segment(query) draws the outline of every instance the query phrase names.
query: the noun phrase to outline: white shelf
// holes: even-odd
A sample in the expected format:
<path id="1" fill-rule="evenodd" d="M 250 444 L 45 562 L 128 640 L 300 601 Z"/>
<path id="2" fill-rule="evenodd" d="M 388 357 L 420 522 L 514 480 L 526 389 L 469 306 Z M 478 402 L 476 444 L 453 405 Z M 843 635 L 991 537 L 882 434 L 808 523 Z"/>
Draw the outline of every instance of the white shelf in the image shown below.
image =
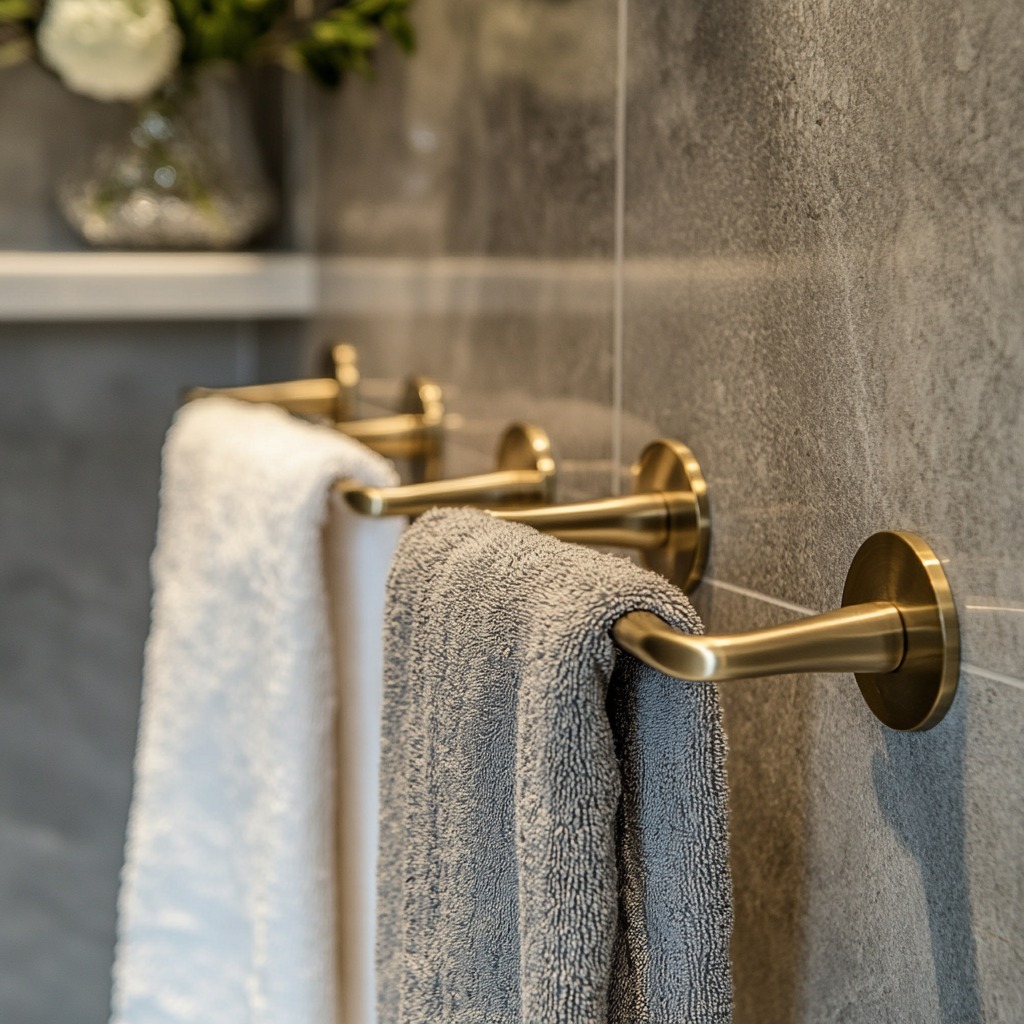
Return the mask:
<path id="1" fill-rule="evenodd" d="M 0 322 L 172 320 L 255 320 L 305 318 L 316 313 L 318 297 L 317 258 L 301 254 L 229 253 L 20 252 L 0 252 Z"/>

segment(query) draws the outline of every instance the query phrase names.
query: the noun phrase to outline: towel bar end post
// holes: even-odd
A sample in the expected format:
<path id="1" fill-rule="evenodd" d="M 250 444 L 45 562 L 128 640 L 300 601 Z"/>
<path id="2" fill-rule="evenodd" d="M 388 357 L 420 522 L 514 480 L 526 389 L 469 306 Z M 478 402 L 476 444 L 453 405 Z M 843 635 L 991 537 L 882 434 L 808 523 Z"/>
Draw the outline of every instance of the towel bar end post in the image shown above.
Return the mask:
<path id="1" fill-rule="evenodd" d="M 617 645 L 667 674 L 690 680 L 724 681 L 788 673 L 853 672 L 867 705 L 881 722 L 896 731 L 921 731 L 935 726 L 949 710 L 959 682 L 960 654 L 957 614 L 946 576 L 935 553 L 918 535 L 904 532 L 883 532 L 868 537 L 855 556 L 848 575 L 841 608 L 774 627 L 735 634 L 696 636 L 680 633 L 650 612 L 636 611 L 621 618 L 612 629 Z"/>
<path id="2" fill-rule="evenodd" d="M 890 601 L 899 609 L 905 633 L 905 654 L 899 666 L 892 672 L 856 671 L 858 687 L 871 710 L 886 726 L 901 731 L 919 731 L 931 728 L 945 716 L 957 691 L 960 668 L 960 648 L 958 618 L 951 590 L 939 558 L 924 540 L 911 532 L 891 531 L 874 534 L 863 543 L 851 563 L 843 594 L 844 607 L 867 601 Z"/>
<path id="3" fill-rule="evenodd" d="M 650 443 L 641 453 L 633 469 L 633 494 L 661 493 L 666 499 L 667 526 L 665 540 L 660 546 L 642 549 L 642 557 L 647 567 L 673 581 L 687 594 L 701 582 L 708 558 L 711 519 L 708 489 L 699 463 L 688 447 L 680 442 L 663 438 Z"/>

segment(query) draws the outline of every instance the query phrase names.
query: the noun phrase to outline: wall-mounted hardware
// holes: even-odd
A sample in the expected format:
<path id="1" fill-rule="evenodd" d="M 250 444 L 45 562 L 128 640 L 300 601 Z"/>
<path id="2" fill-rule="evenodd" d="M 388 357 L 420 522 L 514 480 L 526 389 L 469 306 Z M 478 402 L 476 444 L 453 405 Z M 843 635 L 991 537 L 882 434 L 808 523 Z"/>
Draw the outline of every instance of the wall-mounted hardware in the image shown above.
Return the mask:
<path id="1" fill-rule="evenodd" d="M 669 675 L 689 680 L 731 680 L 785 673 L 854 672 L 867 705 L 886 726 L 901 731 L 929 729 L 944 717 L 955 695 L 959 676 L 960 655 L 957 613 L 945 573 L 937 556 L 923 539 L 909 532 L 882 532 L 869 537 L 856 554 L 847 577 L 842 608 L 772 628 L 731 635 L 690 636 L 679 633 L 650 612 L 633 612 L 617 621 L 612 635 L 619 646 Z"/>
<path id="2" fill-rule="evenodd" d="M 355 419 L 359 381 L 359 375 L 356 350 L 351 345 L 340 343 L 331 347 L 331 359 L 335 376 L 224 388 L 195 387 L 186 393 L 185 401 L 217 395 L 256 404 L 273 404 L 299 416 L 319 418 L 336 423 Z"/>
<path id="3" fill-rule="evenodd" d="M 323 421 L 387 457 L 408 459 L 414 462 L 413 475 L 416 479 L 433 480 L 439 476 L 446 427 L 450 425 L 440 385 L 427 377 L 415 377 L 408 380 L 398 414 L 355 420 L 359 375 L 356 352 L 351 345 L 337 344 L 330 350 L 335 376 L 224 388 L 195 387 L 186 393 L 185 402 L 214 395 L 257 404 L 273 404 L 296 415 Z"/>
<path id="4" fill-rule="evenodd" d="M 699 583 L 706 564 L 710 540 L 710 507 L 706 484 L 699 464 L 689 449 L 680 442 L 664 439 L 648 444 L 632 468 L 632 491 L 631 495 L 527 510 L 491 510 L 495 516 L 527 525 L 565 540 L 595 545 L 638 549 L 645 564 L 689 592 Z"/>
<path id="5" fill-rule="evenodd" d="M 556 472 L 556 466 L 547 435 L 541 428 L 528 424 L 515 424 L 507 429 L 501 440 L 496 457 L 497 468 L 494 472 L 442 481 L 386 488 L 371 487 L 342 481 L 335 485 L 355 512 L 374 517 L 416 515 L 438 506 L 507 506 L 524 507 L 552 501 Z"/>

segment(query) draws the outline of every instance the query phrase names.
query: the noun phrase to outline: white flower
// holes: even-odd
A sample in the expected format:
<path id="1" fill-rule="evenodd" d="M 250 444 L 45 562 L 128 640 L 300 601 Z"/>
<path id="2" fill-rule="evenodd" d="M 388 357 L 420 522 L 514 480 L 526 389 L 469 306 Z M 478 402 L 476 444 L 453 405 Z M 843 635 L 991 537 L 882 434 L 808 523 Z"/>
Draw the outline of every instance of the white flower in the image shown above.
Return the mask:
<path id="1" fill-rule="evenodd" d="M 175 22 L 169 0 L 49 0 L 36 36 L 43 60 L 75 91 L 100 100 L 136 100 L 147 96 L 166 80 L 177 62 L 182 46 L 181 34 Z"/>

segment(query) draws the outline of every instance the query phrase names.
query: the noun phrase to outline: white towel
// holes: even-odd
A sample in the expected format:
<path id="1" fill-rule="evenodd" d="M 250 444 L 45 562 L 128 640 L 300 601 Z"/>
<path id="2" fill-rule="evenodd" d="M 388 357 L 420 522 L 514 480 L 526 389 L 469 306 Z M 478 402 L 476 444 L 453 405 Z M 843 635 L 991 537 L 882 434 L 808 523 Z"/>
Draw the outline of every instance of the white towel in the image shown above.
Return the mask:
<path id="1" fill-rule="evenodd" d="M 343 1024 L 375 1024 L 376 1015 L 375 946 L 376 906 L 376 872 L 379 812 L 380 723 L 383 673 L 382 631 L 389 562 L 405 524 L 405 519 L 367 520 L 355 516 L 339 494 L 331 497 L 328 525 L 327 570 L 335 647 L 339 706 L 338 828 L 340 1005 Z"/>
<path id="2" fill-rule="evenodd" d="M 337 477 L 353 477 L 379 486 L 395 482 L 390 464 L 339 434 L 298 422 L 279 410 L 213 398 L 191 404 L 180 411 L 165 445 L 159 529 L 153 563 L 153 621 L 147 646 L 135 784 L 120 898 L 113 1001 L 114 1024 L 197 1022 L 224 1024 L 334 1024 L 338 1005 L 335 923 L 334 706 L 321 536 L 328 486 Z M 375 556 L 386 566 L 395 532 L 389 530 Z"/>

